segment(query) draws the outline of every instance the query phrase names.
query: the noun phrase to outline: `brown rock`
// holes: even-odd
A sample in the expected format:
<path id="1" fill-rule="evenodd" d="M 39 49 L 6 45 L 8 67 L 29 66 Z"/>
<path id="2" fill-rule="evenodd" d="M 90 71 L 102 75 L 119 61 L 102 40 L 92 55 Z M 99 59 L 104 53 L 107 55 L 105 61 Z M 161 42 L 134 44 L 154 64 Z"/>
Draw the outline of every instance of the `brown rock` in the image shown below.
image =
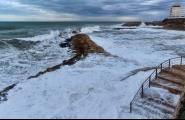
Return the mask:
<path id="1" fill-rule="evenodd" d="M 99 46 L 94 42 L 92 41 L 88 35 L 84 34 L 78 34 L 76 35 L 71 37 L 71 41 L 70 44 L 71 48 L 74 52 L 75 54 L 80 55 L 87 55 L 89 53 L 107 53 L 103 48 Z"/>
<path id="2" fill-rule="evenodd" d="M 176 18 L 172 19 L 167 19 L 163 20 L 162 25 L 165 26 L 163 27 L 167 29 L 180 30 L 185 30 L 185 18 Z"/>

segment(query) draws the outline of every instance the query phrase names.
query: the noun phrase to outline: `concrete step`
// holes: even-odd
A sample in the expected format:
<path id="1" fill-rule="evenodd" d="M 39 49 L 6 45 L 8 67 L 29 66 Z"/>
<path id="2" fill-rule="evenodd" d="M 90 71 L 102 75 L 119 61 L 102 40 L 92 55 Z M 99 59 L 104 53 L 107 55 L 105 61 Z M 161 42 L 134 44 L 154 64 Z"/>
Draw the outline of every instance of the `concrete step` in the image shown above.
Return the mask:
<path id="1" fill-rule="evenodd" d="M 161 104 L 165 106 L 167 106 L 173 109 L 175 109 L 179 99 L 180 99 L 180 95 L 177 95 L 170 92 L 168 92 L 168 90 L 161 88 L 155 87 L 151 87 L 144 90 L 144 95 L 143 95 L 145 99 L 150 99 L 148 100 L 158 103 L 156 104 Z"/>
<path id="2" fill-rule="evenodd" d="M 175 87 L 169 86 L 169 85 L 157 82 L 153 82 L 155 81 L 151 82 L 151 86 L 165 89 L 174 94 L 181 94 L 183 91 L 183 89 Z"/>
<path id="3" fill-rule="evenodd" d="M 160 115 L 151 114 L 150 111 L 149 111 L 138 106 L 134 106 L 133 109 L 133 113 L 136 114 L 143 116 L 144 116 L 149 119 L 168 119 L 168 117 L 162 118 L 164 117 L 158 116 Z"/>
<path id="4" fill-rule="evenodd" d="M 185 65 L 173 65 L 172 68 L 178 69 L 184 72 L 185 72 Z"/>
<path id="5" fill-rule="evenodd" d="M 162 105 L 172 109 L 175 109 L 177 107 L 167 102 L 163 99 L 162 98 L 158 99 L 149 97 L 144 98 L 150 100 L 148 101 L 153 101 L 154 103 Z"/>
<path id="6" fill-rule="evenodd" d="M 140 99 L 136 102 L 139 103 L 143 105 L 147 105 L 148 106 L 152 108 L 150 109 L 155 109 L 161 113 L 166 114 L 174 114 L 172 113 L 176 110 L 173 108 L 169 107 L 162 104 L 155 103 L 157 102 L 152 100 L 154 99 L 145 98 L 141 99 L 143 98 Z"/>
<path id="7" fill-rule="evenodd" d="M 171 74 L 174 76 L 182 79 L 185 80 L 185 73 L 183 71 L 172 68 L 171 69 L 165 70 L 165 69 L 161 71 L 163 72 Z"/>
<path id="8" fill-rule="evenodd" d="M 150 101 L 149 101 L 146 99 L 141 99 L 139 100 L 135 103 L 133 108 L 134 112 L 136 112 L 140 114 L 145 116 L 150 119 L 158 119 L 156 118 L 161 119 L 161 118 L 164 119 L 169 119 L 171 116 L 173 112 L 173 109 L 169 108 L 168 110 L 166 109 L 162 109 L 151 104 L 157 104 L 155 103 L 154 103 Z"/>
<path id="9" fill-rule="evenodd" d="M 168 80 L 166 81 L 172 82 L 176 84 L 178 84 L 182 86 L 184 86 L 185 84 L 184 80 L 179 77 L 175 76 L 172 74 L 164 72 L 161 72 L 158 76 L 159 79 Z"/>
<path id="10" fill-rule="evenodd" d="M 183 85 L 177 84 L 173 82 L 172 82 L 162 79 L 156 78 L 158 79 L 153 80 L 151 83 L 151 84 L 154 83 L 154 84 L 157 83 L 164 86 L 169 86 L 167 87 L 172 88 L 183 91 L 184 87 Z"/>

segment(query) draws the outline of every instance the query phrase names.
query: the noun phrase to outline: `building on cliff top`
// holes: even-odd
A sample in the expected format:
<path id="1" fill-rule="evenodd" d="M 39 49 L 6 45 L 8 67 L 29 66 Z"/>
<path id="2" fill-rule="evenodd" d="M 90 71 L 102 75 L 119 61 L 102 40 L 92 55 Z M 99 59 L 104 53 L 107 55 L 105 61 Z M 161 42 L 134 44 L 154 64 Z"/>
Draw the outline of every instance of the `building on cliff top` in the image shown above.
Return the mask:
<path id="1" fill-rule="evenodd" d="M 180 4 L 175 4 L 171 7 L 170 12 L 170 14 L 169 19 L 180 18 L 185 18 L 185 10 L 182 8 Z"/>

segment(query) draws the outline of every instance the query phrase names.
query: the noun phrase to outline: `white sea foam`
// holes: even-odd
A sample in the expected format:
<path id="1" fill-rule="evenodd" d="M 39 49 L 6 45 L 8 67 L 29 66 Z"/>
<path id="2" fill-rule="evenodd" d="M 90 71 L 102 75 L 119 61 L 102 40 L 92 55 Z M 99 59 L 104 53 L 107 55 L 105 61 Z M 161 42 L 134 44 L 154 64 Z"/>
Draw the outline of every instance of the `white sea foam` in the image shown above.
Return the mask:
<path id="1" fill-rule="evenodd" d="M 123 26 L 122 25 L 125 23 L 118 23 L 120 24 L 111 25 L 108 27 L 113 29 L 115 28 L 119 28 Z"/>
<path id="2" fill-rule="evenodd" d="M 146 25 L 143 21 L 139 27 L 146 27 Z"/>
<path id="3" fill-rule="evenodd" d="M 148 28 L 142 28 L 122 30 L 113 30 L 110 28 L 111 32 L 99 33 L 92 33 L 92 28 L 89 32 L 88 26 L 85 31 L 89 34 L 93 41 L 104 48 L 105 50 L 118 57 L 114 58 L 110 57 L 106 57 L 99 55 L 90 55 L 85 59 L 82 60 L 71 66 L 66 66 L 54 72 L 48 73 L 38 78 L 20 83 L 15 89 L 11 90 L 8 96 L 8 101 L 0 104 L 0 118 L 145 118 L 147 117 L 129 113 L 129 104 L 142 83 L 151 72 L 140 72 L 134 76 L 132 76 L 124 81 L 119 81 L 132 71 L 139 68 L 155 66 L 167 59 L 178 56 L 178 52 L 185 49 L 174 48 L 172 47 L 184 43 L 185 43 L 184 32 L 172 31 Z M 54 43 L 51 44 L 52 38 L 51 41 L 46 41 L 34 49 L 28 52 L 34 52 L 38 57 L 41 53 L 41 61 L 34 63 L 39 67 L 31 70 L 37 71 L 43 66 L 47 67 L 64 59 L 67 52 L 63 49 L 57 48 L 58 44 Z M 171 39 L 175 37 L 180 37 L 177 42 Z M 167 50 L 166 48 L 167 43 L 169 48 Z M 96 27 L 93 31 L 97 31 Z M 51 46 L 45 48 L 46 45 Z M 56 54 L 54 58 L 52 54 Z M 29 58 L 28 60 L 33 60 Z"/>
<path id="4" fill-rule="evenodd" d="M 48 33 L 50 34 L 45 34 L 32 37 L 24 38 L 19 38 L 17 39 L 28 41 L 43 41 L 47 40 L 54 39 L 60 35 L 60 31 L 56 30 L 57 31 L 53 31 L 53 30 Z"/>
<path id="5" fill-rule="evenodd" d="M 101 30 L 100 26 L 96 25 L 97 26 L 91 26 L 83 27 L 81 30 L 82 33 L 92 33 L 96 31 L 100 31 Z"/>

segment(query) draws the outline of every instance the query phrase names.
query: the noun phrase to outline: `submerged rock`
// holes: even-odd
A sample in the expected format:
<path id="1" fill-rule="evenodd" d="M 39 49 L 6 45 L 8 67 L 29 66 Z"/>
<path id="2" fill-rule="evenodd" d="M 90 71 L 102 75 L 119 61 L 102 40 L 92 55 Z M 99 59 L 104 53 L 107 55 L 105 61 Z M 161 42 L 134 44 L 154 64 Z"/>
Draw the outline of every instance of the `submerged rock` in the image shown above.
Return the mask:
<path id="1" fill-rule="evenodd" d="M 112 29 L 117 30 L 130 29 L 137 29 L 137 27 L 125 27 L 123 28 L 114 28 Z"/>
<path id="2" fill-rule="evenodd" d="M 72 31 L 73 34 L 78 34 L 80 32 L 76 31 Z"/>
<path id="3" fill-rule="evenodd" d="M 66 39 L 65 42 L 60 43 L 60 47 L 65 48 L 66 47 L 70 47 L 70 45 L 71 39 Z"/>
<path id="4" fill-rule="evenodd" d="M 0 92 L 0 103 L 4 101 L 7 101 L 8 100 L 7 97 L 9 91 L 14 88 L 17 84 L 13 84 L 5 88 L 1 91 Z"/>
<path id="5" fill-rule="evenodd" d="M 143 23 L 140 21 L 137 21 L 133 22 L 127 22 L 121 26 L 126 26 L 130 27 L 135 26 L 139 26 Z"/>
<path id="6" fill-rule="evenodd" d="M 59 69 L 63 66 L 68 65 L 73 65 L 74 64 L 81 59 L 81 56 L 76 56 L 72 58 L 71 59 L 65 60 L 60 64 L 56 65 L 52 67 L 47 68 L 45 71 L 42 71 L 33 76 L 28 77 L 28 79 L 36 78 L 49 72 L 51 72 L 55 71 Z"/>
<path id="7" fill-rule="evenodd" d="M 148 26 L 162 26 L 162 22 L 160 21 L 153 21 L 151 22 L 146 22 L 144 23 Z"/>

